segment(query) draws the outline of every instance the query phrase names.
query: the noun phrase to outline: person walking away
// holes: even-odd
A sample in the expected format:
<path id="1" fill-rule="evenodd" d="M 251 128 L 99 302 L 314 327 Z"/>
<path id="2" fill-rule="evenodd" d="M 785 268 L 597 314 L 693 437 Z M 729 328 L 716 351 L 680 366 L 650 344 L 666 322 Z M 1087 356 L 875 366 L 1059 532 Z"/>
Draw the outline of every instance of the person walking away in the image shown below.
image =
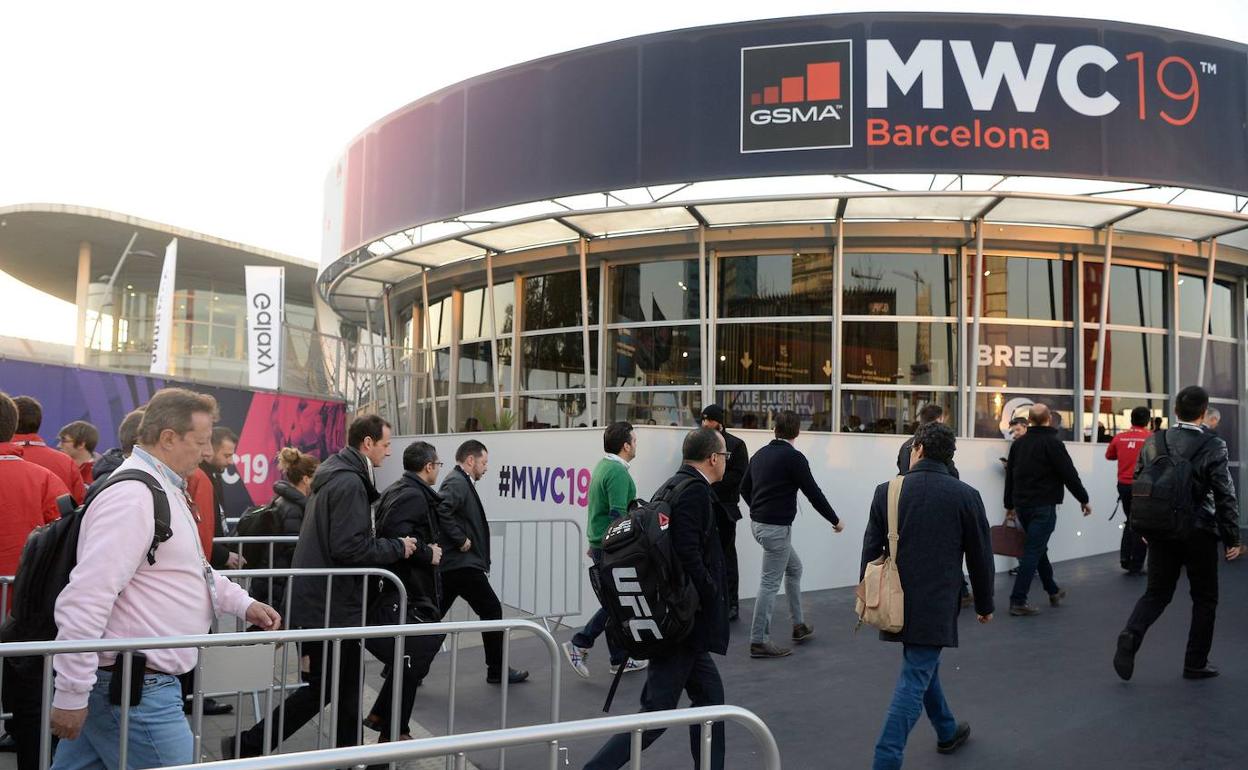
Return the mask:
<path id="1" fill-rule="evenodd" d="M 1136 406 L 1130 413 L 1131 429 L 1115 435 L 1106 450 L 1105 459 L 1117 461 L 1117 492 L 1124 515 L 1124 522 L 1120 548 L 1120 563 L 1127 575 L 1142 576 L 1148 547 L 1141 536 L 1132 529 L 1130 520 L 1131 508 L 1132 484 L 1139 456 L 1147 439 L 1152 435 L 1147 428 L 1151 414 L 1146 406 Z"/>
<path id="2" fill-rule="evenodd" d="M 805 622 L 801 600 L 802 563 L 792 544 L 792 525 L 797 513 L 797 491 L 801 491 L 820 514 L 831 523 L 835 532 L 840 533 L 844 526 L 813 478 L 807 458 L 793 444 L 800 432 L 800 418 L 795 412 L 786 410 L 777 415 L 774 431 L 776 438 L 757 452 L 751 460 L 740 491 L 750 509 L 752 535 L 764 550 L 759 592 L 755 603 L 750 635 L 750 657 L 755 658 L 774 658 L 788 656 L 792 649 L 776 646 L 770 639 L 771 617 L 782 577 L 790 611 L 793 643 L 803 643 L 813 636 L 813 627 Z"/>
<path id="3" fill-rule="evenodd" d="M 488 579 L 490 564 L 490 537 L 488 520 L 474 484 L 486 474 L 488 466 L 488 451 L 481 441 L 467 440 L 457 450 L 455 458 L 457 464 L 444 478 L 438 490 L 442 498 L 437 510 L 443 556 L 440 566 L 442 595 L 440 612 L 444 617 L 456 599 L 462 596 L 481 620 L 502 619 L 502 606 Z M 487 632 L 482 634 L 487 668 L 487 683 L 500 685 L 502 674 L 502 632 Z M 516 684 L 528 679 L 528 671 L 509 668 L 507 674 L 509 683 Z"/>
<path id="4" fill-rule="evenodd" d="M 919 412 L 919 424 L 916 428 L 916 435 L 919 427 L 934 422 L 944 422 L 944 410 L 939 404 L 928 403 Z M 913 446 L 915 442 L 915 437 L 911 436 L 902 445 L 899 450 L 897 462 L 898 475 L 903 475 L 909 471 L 911 464 Z M 955 479 L 961 478 L 951 457 L 947 467 L 951 476 Z"/>
<path id="5" fill-rule="evenodd" d="M 723 562 L 713 511 L 714 497 L 710 485 L 722 479 L 730 454 L 719 431 L 701 427 L 687 434 L 682 445 L 682 464 L 676 475 L 660 488 L 686 480 L 692 480 L 671 503 L 670 538 L 675 555 L 698 594 L 699 604 L 691 632 L 668 653 L 652 656 L 640 700 L 643 713 L 677 708 L 682 690 L 688 693 L 691 707 L 725 704 L 724 685 L 711 654 L 726 655 L 729 636 Z M 617 770 L 630 760 L 631 735 L 619 734 L 612 736 L 585 766 L 585 770 Z M 702 770 L 723 770 L 725 755 L 724 723 L 716 722 L 711 729 L 711 767 Z M 694 767 L 698 767 L 702 740 L 702 725 L 690 725 L 689 740 Z M 644 731 L 641 742 L 643 751 L 663 734 L 664 729 Z"/>
<path id="6" fill-rule="evenodd" d="M 749 455 L 744 440 L 727 433 L 724 409 L 717 403 L 704 408 L 702 415 L 702 427 L 707 427 L 720 431 L 730 455 L 723 479 L 711 486 L 717 501 L 716 520 L 725 562 L 727 595 L 729 606 L 729 621 L 736 621 L 739 616 L 739 574 L 736 544 L 736 524 L 742 517 L 739 506 L 741 486 L 749 464 Z"/>
<path id="7" fill-rule="evenodd" d="M 208 632 L 218 613 L 234 615 L 265 631 L 281 627 L 280 615 L 213 570 L 203 558 L 194 520 L 186 500 L 184 477 L 195 467 L 209 441 L 218 406 L 212 397 L 179 388 L 158 390 L 148 404 L 139 429 L 139 442 L 118 472 L 133 469 L 147 474 L 160 484 L 169 506 L 171 536 L 153 552 L 155 523 L 153 492 L 144 482 L 125 480 L 101 490 L 83 514 L 77 547 L 77 562 L 54 606 L 59 640 L 98 640 L 198 635 Z M 109 697 L 111 678 L 122 674 L 118 654 L 89 652 L 55 655 L 55 692 L 50 719 L 53 734 L 60 738 L 52 766 L 54 770 L 118 766 L 121 736 L 117 712 Z M 193 736 L 182 710 L 182 692 L 177 677 L 195 668 L 198 652 L 195 648 L 144 650 L 146 667 L 138 705 L 129 709 L 128 758 L 133 767 L 156 767 L 193 762 Z"/>
<path id="8" fill-rule="evenodd" d="M 1180 391 L 1175 401 L 1177 424 L 1148 438 L 1138 462 L 1141 474 L 1164 453 L 1180 463 L 1186 461 L 1190 497 L 1177 506 L 1181 516 L 1176 533 L 1149 538 L 1147 587 L 1118 638 L 1113 664 L 1117 675 L 1128 681 L 1134 672 L 1134 658 L 1149 628 L 1161 615 L 1173 597 L 1181 570 L 1187 573 L 1193 605 L 1182 677 L 1189 679 L 1207 679 L 1218 675 L 1218 670 L 1207 661 L 1212 644 L 1218 596 L 1217 564 L 1220 540 L 1227 562 L 1242 556 L 1236 492 L 1228 468 L 1228 449 L 1224 440 L 1201 428 L 1209 396 L 1202 387 L 1189 386 Z"/>
<path id="9" fill-rule="evenodd" d="M 68 489 L 58 477 L 45 468 L 22 459 L 23 447 L 11 442 L 16 429 L 18 414 L 16 406 L 7 394 L 0 393 L 0 491 L 0 573 L 4 575 L 15 575 L 19 566 L 20 557 L 30 532 L 59 518 L 58 497 L 69 495 Z M 5 725 L 17 752 L 18 770 L 39 770 L 40 724 L 43 705 L 40 672 L 18 666 L 12 657 L 3 660 L 4 671 L 3 708 L 12 715 Z"/>
<path id="10" fill-rule="evenodd" d="M 95 451 L 99 441 L 99 430 L 89 422 L 78 420 L 70 423 L 63 427 L 58 434 L 58 449 L 71 458 L 77 467 L 83 484 L 88 487 L 94 479 L 93 467 L 96 459 Z"/>
<path id="11" fill-rule="evenodd" d="M 18 396 L 12 399 L 18 411 L 18 424 L 12 442 L 23 447 L 23 459 L 46 468 L 55 474 L 68 488 L 75 504 L 81 504 L 85 498 L 85 487 L 81 474 L 73 460 L 63 453 L 49 446 L 39 435 L 43 414 L 40 402 L 29 396 Z"/>
<path id="12" fill-rule="evenodd" d="M 440 497 L 432 487 L 444 463 L 439 460 L 436 448 L 427 442 L 417 441 L 407 446 L 402 455 L 404 474 L 382 493 L 377 510 L 378 537 L 412 537 L 418 542 L 411 555 L 390 568 L 403 584 L 407 594 L 407 617 L 400 617 L 397 590 L 390 581 L 382 581 L 379 595 L 369 603 L 369 625 L 392 625 L 406 623 L 432 623 L 441 620 L 440 589 L 437 568 L 443 554 L 438 539 L 436 512 Z M 401 740 L 411 740 L 410 719 L 417 687 L 426 675 L 445 638 L 440 634 L 404 637 L 402 684 L 398 722 Z M 366 727 L 380 732 L 380 741 L 389 741 L 392 736 L 391 712 L 392 708 L 394 638 L 367 639 L 366 647 L 385 667 L 383 674 L 384 683 L 364 721 Z"/>
<path id="13" fill-rule="evenodd" d="M 595 566 L 602 566 L 602 538 L 610 524 L 615 520 L 627 514 L 629 505 L 636 499 L 636 486 L 629 472 L 630 464 L 636 457 L 637 441 L 633 426 L 627 422 L 614 422 L 605 429 L 603 438 L 604 456 L 592 470 L 588 495 L 588 555 Z M 562 644 L 565 657 L 575 672 L 584 679 L 591 675 L 587 664 L 589 653 L 596 640 L 605 630 L 609 616 L 606 608 L 600 607 L 585 626 L 574 635 L 571 640 Z M 644 670 L 649 662 L 632 660 L 625 651 L 617 648 L 608 635 L 607 640 L 611 672 L 615 673 L 622 664 L 626 673 Z"/>
<path id="14" fill-rule="evenodd" d="M 119 446 L 108 450 L 93 465 L 94 479 L 87 491 L 88 496 L 100 485 L 130 456 L 137 441 L 138 428 L 141 422 L 144 409 L 140 407 L 127 414 L 118 427 L 117 434 Z"/>
<path id="15" fill-rule="evenodd" d="M 994 565 L 988 524 L 980 493 L 951 475 L 949 470 L 957 445 L 952 429 L 935 420 L 919 426 L 912 447 L 909 472 L 903 477 L 897 512 L 896 564 L 904 595 L 904 626 L 899 633 L 880 632 L 881 640 L 903 643 L 902 667 L 874 754 L 873 770 L 900 769 L 908 737 L 924 708 L 936 732 L 938 753 L 954 753 L 970 736 L 970 725 L 956 720 L 945 699 L 938 672 L 942 648 L 958 646 L 958 603 L 964 558 L 974 585 L 975 609 L 980 624 L 990 622 L 994 613 L 993 593 Z M 870 562 L 888 553 L 888 482 L 875 489 L 864 538 L 860 569 L 860 580 Z"/>
<path id="16" fill-rule="evenodd" d="M 1051 427 L 1051 412 L 1045 404 L 1034 404 L 1029 415 L 1031 427 L 1011 444 L 1008 456 L 1004 500 L 1008 518 L 1020 520 L 1026 534 L 1023 558 L 1019 561 L 1018 572 L 1010 599 L 1009 614 L 1015 616 L 1035 616 L 1040 611 L 1027 601 L 1032 578 L 1038 573 L 1051 606 L 1058 607 L 1067 593 L 1056 584 L 1047 553 L 1049 540 L 1056 526 L 1056 509 L 1063 499 L 1063 485 L 1079 501 L 1084 517 L 1092 514 L 1089 499 L 1071 459 L 1055 428 Z"/>
<path id="17" fill-rule="evenodd" d="M 314 475 L 302 525 L 291 563 L 292 568 L 388 567 L 413 554 L 417 545 L 415 538 L 380 538 L 373 536 L 372 505 L 379 497 L 372 480 L 372 469 L 381 466 L 391 450 L 391 426 L 377 414 L 356 417 L 348 429 L 347 447 L 322 462 Z M 362 663 L 362 646 L 358 639 L 340 642 L 339 683 L 337 690 L 323 677 L 330 676 L 335 664 L 332 644 L 325 642 L 304 642 L 300 655 L 308 657 L 307 686 L 296 691 L 285 699 L 283 723 L 280 705 L 271 713 L 270 750 L 289 738 L 333 700 L 337 706 L 334 746 L 357 746 L 361 730 L 359 680 Z M 338 577 L 333 580 L 330 607 L 326 607 L 326 576 L 293 578 L 291 627 L 309 629 L 329 628 L 363 627 L 363 577 Z M 265 724 L 262 720 L 243 733 L 238 747 L 232 734 L 221 740 L 222 758 L 259 756 L 262 752 Z"/>
<path id="18" fill-rule="evenodd" d="M 275 536 L 298 536 L 301 530 L 308 498 L 311 493 L 313 478 L 320 463 L 318 459 L 293 447 L 284 447 L 278 454 L 278 468 L 281 476 L 274 484 L 271 504 Z M 252 596 L 276 606 L 284 606 L 286 593 L 286 578 L 275 578 L 270 581 L 262 579 L 253 582 L 251 589 Z M 273 558 L 268 567 L 274 569 L 289 569 L 296 546 L 288 544 L 277 544 L 272 549 Z"/>

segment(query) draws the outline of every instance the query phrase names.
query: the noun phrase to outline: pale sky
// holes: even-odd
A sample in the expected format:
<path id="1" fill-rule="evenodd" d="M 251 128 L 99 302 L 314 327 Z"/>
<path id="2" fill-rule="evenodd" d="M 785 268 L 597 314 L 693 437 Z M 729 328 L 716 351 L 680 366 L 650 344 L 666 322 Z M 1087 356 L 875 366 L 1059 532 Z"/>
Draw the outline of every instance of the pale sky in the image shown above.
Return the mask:
<path id="1" fill-rule="evenodd" d="M 999 0 L 952 0 L 945 2 L 716 1 L 552 2 L 250 2 L 40 2 L 7 4 L 0 47 L 0 71 L 6 73 L 0 129 L 0 205 L 33 202 L 69 203 L 118 211 L 314 260 L 319 258 L 324 175 L 348 142 L 372 121 L 440 87 L 511 64 L 596 43 L 663 30 L 759 18 L 856 11 L 925 10 L 1008 13 L 1022 7 Z M 1080 16 L 1094 8 L 1096 17 L 1179 29 L 1248 42 L 1248 3 L 1244 0 L 1193 0 L 1178 5 L 1147 0 L 1049 0 L 1042 6 L 1047 15 Z M 72 326 L 72 312 L 0 277 L 0 304 L 62 314 Z M 0 336 L 19 333 L 7 318 L 0 318 Z"/>

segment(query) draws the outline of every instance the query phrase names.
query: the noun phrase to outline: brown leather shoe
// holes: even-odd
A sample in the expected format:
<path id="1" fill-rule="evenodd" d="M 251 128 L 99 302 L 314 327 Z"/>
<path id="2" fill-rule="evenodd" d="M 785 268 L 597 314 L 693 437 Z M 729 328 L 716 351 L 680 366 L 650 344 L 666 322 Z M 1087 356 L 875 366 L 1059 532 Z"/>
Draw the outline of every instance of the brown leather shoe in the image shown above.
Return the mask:
<path id="1" fill-rule="evenodd" d="M 1012 616 L 1034 616 L 1040 614 L 1039 609 L 1030 604 L 1026 604 L 1016 605 L 1012 604 L 1009 608 L 1009 614 Z"/>
<path id="2" fill-rule="evenodd" d="M 777 658 L 790 656 L 793 650 L 779 647 L 769 641 L 762 643 L 751 643 L 750 648 L 750 658 Z"/>
<path id="3" fill-rule="evenodd" d="M 814 628 L 807 624 L 804 623 L 793 625 L 792 636 L 793 643 L 799 644 L 803 643 L 814 636 Z"/>
<path id="4" fill-rule="evenodd" d="M 1055 607 L 1059 606 L 1066 597 L 1067 593 L 1065 589 L 1062 589 L 1053 594 L 1049 594 L 1049 602 L 1051 606 Z"/>

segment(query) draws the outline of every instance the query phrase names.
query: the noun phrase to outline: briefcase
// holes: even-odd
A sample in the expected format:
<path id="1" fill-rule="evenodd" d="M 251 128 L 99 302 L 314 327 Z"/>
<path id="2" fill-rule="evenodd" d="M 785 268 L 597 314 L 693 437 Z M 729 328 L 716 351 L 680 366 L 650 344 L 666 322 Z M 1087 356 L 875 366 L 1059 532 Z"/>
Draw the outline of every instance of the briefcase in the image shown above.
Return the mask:
<path id="1" fill-rule="evenodd" d="M 990 532 L 993 553 L 1002 556 L 1018 558 L 1023 557 L 1026 536 L 1024 529 L 1014 520 L 1008 518 L 1004 524 L 991 527 Z"/>

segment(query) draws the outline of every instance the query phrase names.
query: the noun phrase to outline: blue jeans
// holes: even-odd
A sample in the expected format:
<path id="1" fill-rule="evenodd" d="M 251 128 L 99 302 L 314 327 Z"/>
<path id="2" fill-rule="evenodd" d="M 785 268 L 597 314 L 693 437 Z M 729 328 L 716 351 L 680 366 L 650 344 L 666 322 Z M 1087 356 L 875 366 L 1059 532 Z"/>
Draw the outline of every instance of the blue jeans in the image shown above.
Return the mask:
<path id="1" fill-rule="evenodd" d="M 162 767 L 193 763 L 193 737 L 183 710 L 182 691 L 179 679 L 163 674 L 144 675 L 141 702 L 129 710 L 127 766 L 134 769 Z M 110 705 L 108 695 L 112 672 L 98 671 L 96 684 L 89 695 L 87 718 L 77 739 L 59 741 L 51 770 L 119 770 L 120 707 Z"/>
<path id="2" fill-rule="evenodd" d="M 770 636 L 771 619 L 777 594 L 783 578 L 792 624 L 796 625 L 804 623 L 801 601 L 801 587 L 802 563 L 791 543 L 792 527 L 785 525 L 774 525 L 751 521 L 751 528 L 753 536 L 763 549 L 762 569 L 758 596 L 755 603 L 750 638 L 751 644 L 767 642 Z"/>
<path id="3" fill-rule="evenodd" d="M 874 755 L 873 770 L 895 770 L 901 768 L 907 737 L 925 709 L 940 742 L 952 740 L 957 730 L 957 723 L 945 700 L 939 679 L 938 672 L 942 648 L 933 646 L 904 644 L 903 665 Z"/>
<path id="4" fill-rule="evenodd" d="M 571 642 L 574 646 L 586 649 L 592 648 L 597 638 L 603 634 L 610 616 L 605 608 L 600 607 L 585 626 L 573 636 Z M 628 659 L 627 651 L 617 648 L 608 636 L 607 641 L 611 666 L 623 665 Z M 601 566 L 603 554 L 602 549 L 590 547 L 591 560 L 595 566 Z"/>
<path id="5" fill-rule="evenodd" d="M 1047 556 L 1048 542 L 1055 529 L 1056 519 L 1056 505 L 1031 508 L 1017 508 L 1017 514 L 1026 534 L 1024 553 L 1018 564 L 1018 571 L 1013 590 L 1010 597 L 1010 602 L 1013 606 L 1026 604 L 1033 577 L 1038 573 L 1045 591 L 1051 595 L 1058 593 L 1059 589 L 1054 580 L 1052 566 Z"/>

